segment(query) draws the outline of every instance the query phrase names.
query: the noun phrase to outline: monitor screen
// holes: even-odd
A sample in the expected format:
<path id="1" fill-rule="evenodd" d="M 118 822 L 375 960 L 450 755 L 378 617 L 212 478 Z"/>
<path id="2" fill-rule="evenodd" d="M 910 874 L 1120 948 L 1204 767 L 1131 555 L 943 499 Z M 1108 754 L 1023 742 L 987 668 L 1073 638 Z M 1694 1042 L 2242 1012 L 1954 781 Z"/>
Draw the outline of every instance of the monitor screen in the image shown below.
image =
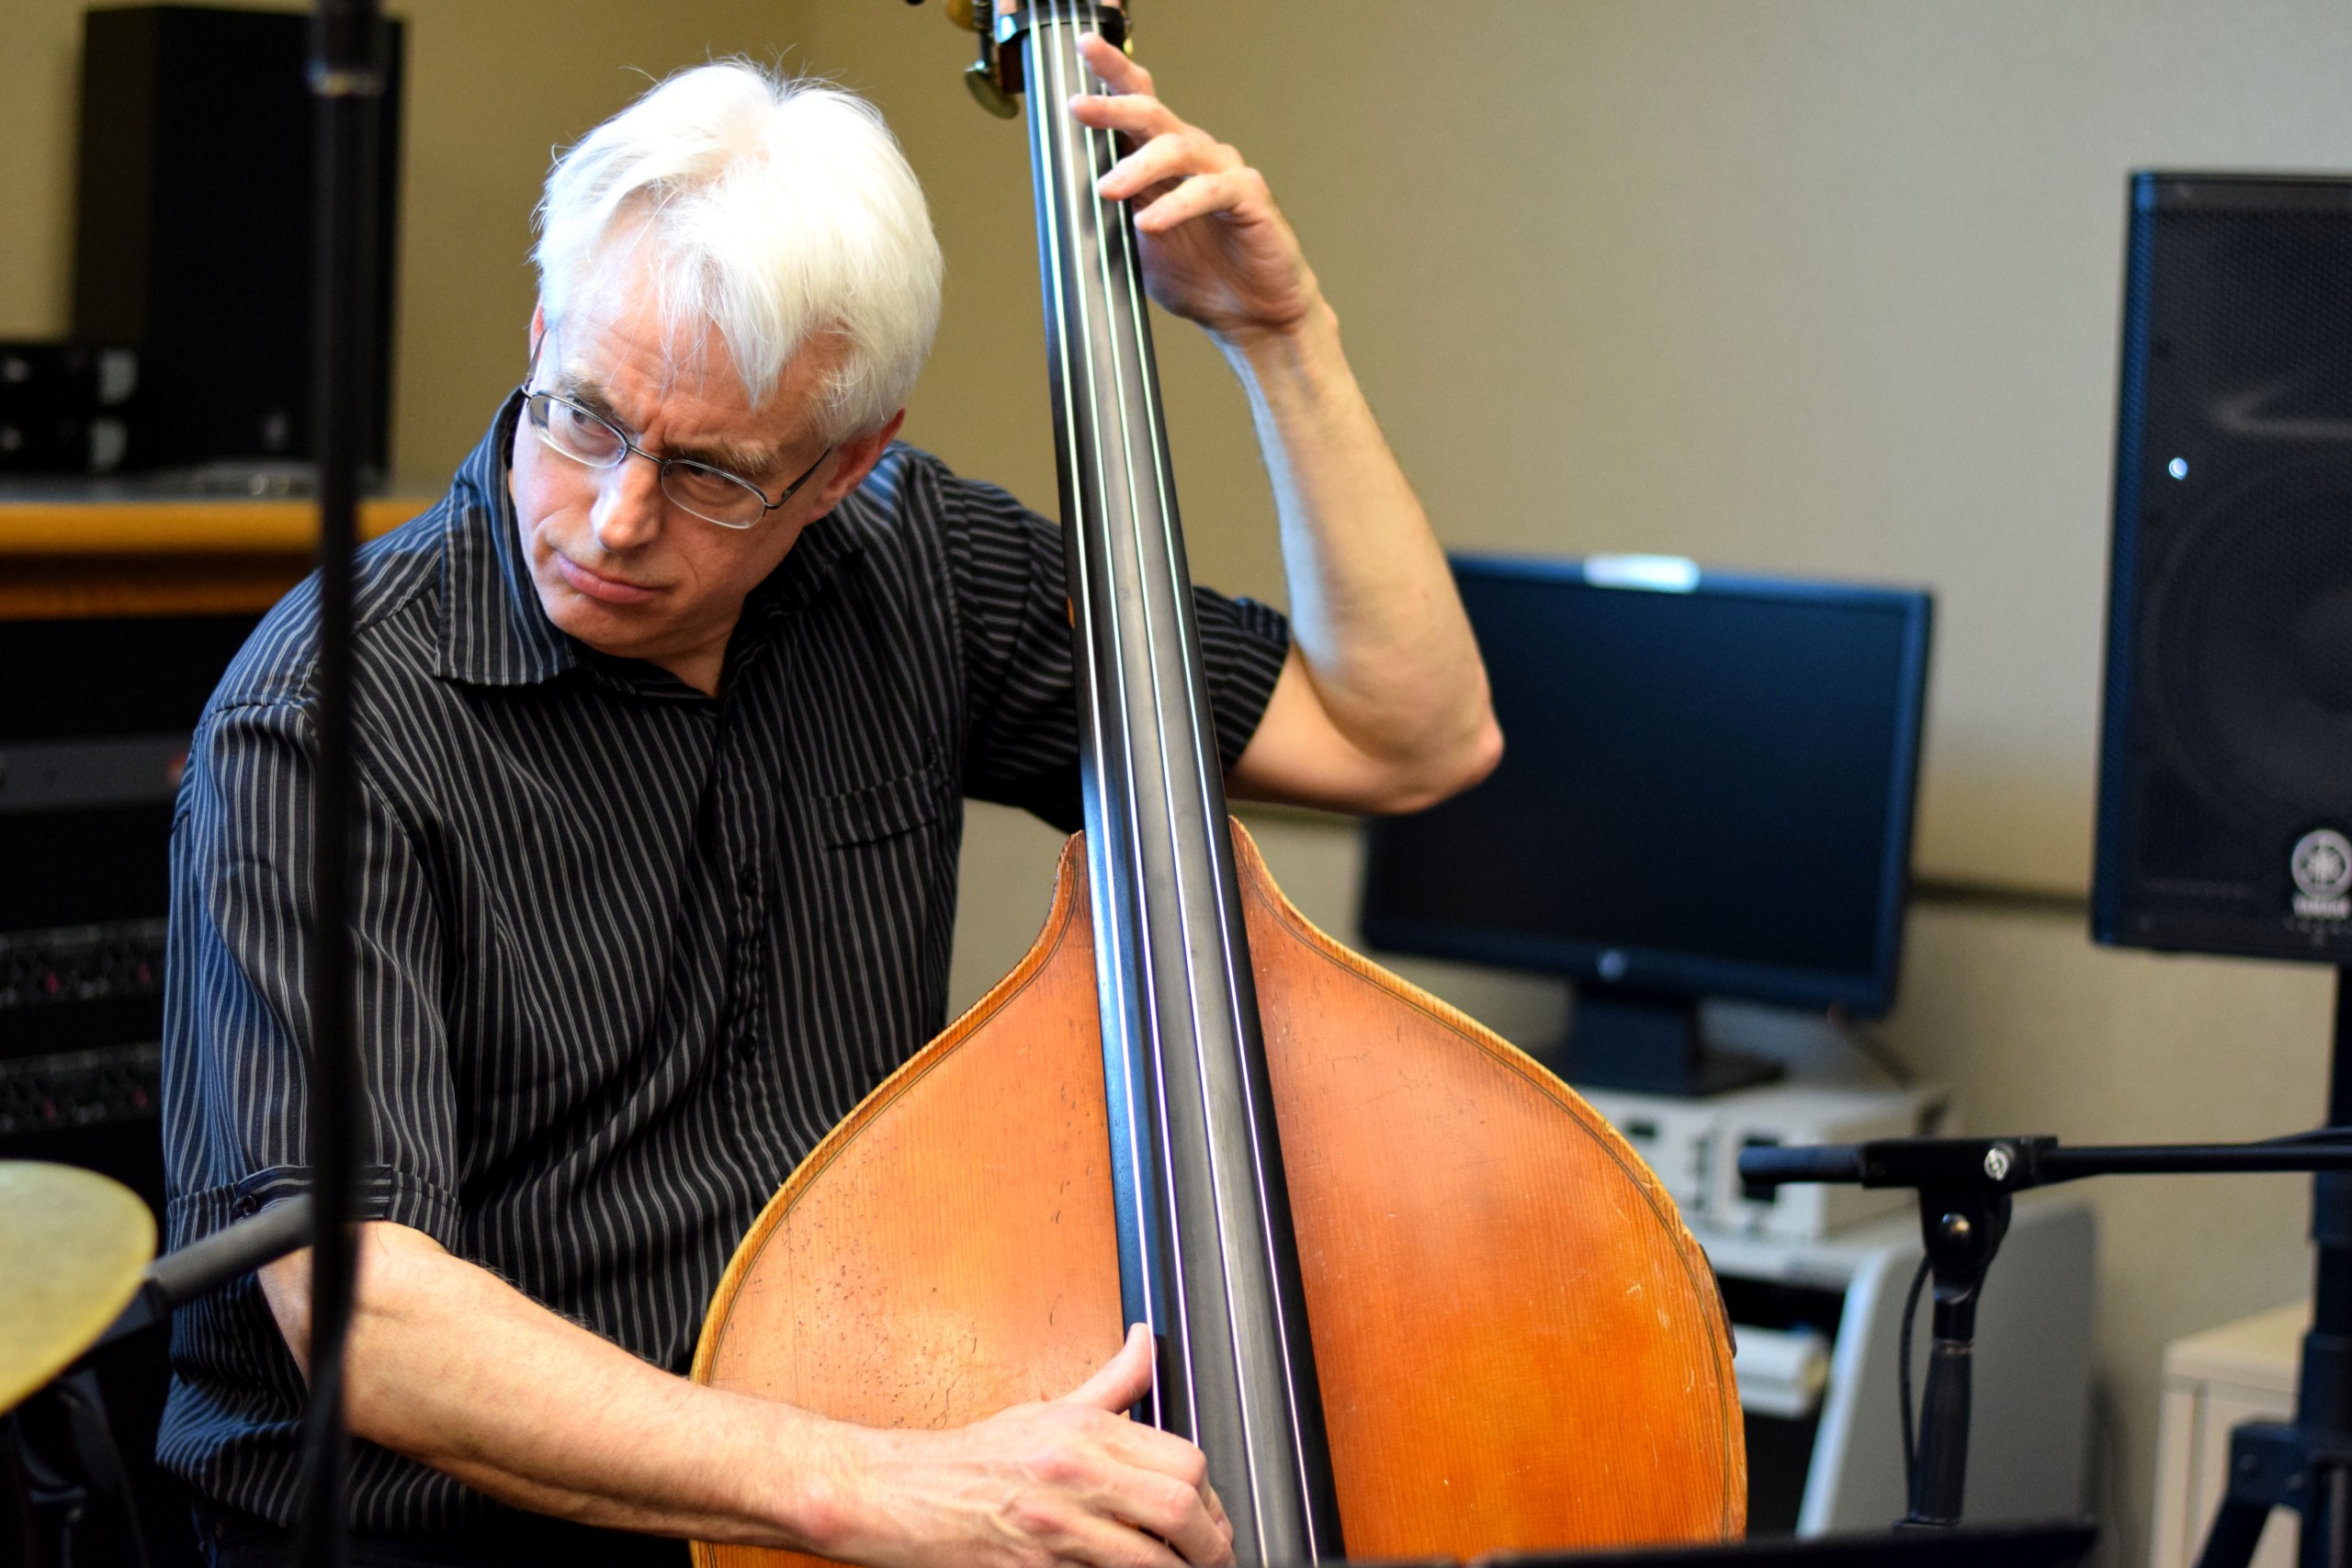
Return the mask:
<path id="1" fill-rule="evenodd" d="M 1424 813 L 1371 823 L 1362 927 L 1374 946 L 1599 979 L 1623 987 L 1881 1012 L 1892 1002 L 1913 813 L 1930 612 L 1926 593 L 1714 574 L 1656 558 L 1596 558 L 1589 563 L 1459 558 L 1454 571 L 1489 673 L 1506 754 L 1482 784 Z"/>

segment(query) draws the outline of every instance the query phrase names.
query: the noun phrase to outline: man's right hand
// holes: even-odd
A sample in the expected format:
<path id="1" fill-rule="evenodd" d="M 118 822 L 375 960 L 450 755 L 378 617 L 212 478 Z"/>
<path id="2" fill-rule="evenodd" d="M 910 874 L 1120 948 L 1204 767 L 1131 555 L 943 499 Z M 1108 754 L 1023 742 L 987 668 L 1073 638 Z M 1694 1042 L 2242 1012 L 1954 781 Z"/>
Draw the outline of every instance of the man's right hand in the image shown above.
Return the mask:
<path id="1" fill-rule="evenodd" d="M 597 1526 L 807 1551 L 889 1568 L 918 1564 L 1018 1568 L 1062 1565 L 1218 1568 L 1231 1562 L 1231 1529 L 1205 1478 L 1205 1459 L 1194 1446 L 1124 1416 L 1151 1386 L 1152 1342 L 1138 1327 L 1117 1356 L 1060 1400 L 1018 1406 L 966 1427 L 932 1431 L 871 1429 L 673 1376 L 554 1314 L 421 1232 L 382 1221 L 360 1226 L 358 1299 L 345 1377 L 354 1433 L 408 1455 L 513 1505 Z M 263 1291 L 297 1359 L 307 1366 L 310 1255 L 306 1248 L 261 1269 Z"/>
<path id="2" fill-rule="evenodd" d="M 1192 1443 L 1126 1418 L 1125 1412 L 1149 1391 L 1154 1349 L 1148 1331 L 1137 1325 L 1118 1354 L 1073 1391 L 1055 1401 L 1020 1405 L 963 1428 L 865 1432 L 860 1473 L 844 1479 L 842 1537 L 830 1549 L 852 1560 L 890 1565 L 944 1562 L 1001 1568 L 1081 1564 L 1093 1568 L 1219 1568 L 1233 1562 L 1231 1526 L 1206 1477 L 1205 1457 Z"/>

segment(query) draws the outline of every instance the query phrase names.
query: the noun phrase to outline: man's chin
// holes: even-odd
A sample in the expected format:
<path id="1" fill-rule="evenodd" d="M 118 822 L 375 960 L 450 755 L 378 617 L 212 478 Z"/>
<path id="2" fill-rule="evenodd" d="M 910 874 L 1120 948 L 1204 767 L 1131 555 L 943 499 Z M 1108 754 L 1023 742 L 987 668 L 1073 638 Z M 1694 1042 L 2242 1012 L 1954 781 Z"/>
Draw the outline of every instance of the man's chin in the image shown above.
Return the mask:
<path id="1" fill-rule="evenodd" d="M 652 604 L 616 604 L 595 600 L 560 584 L 551 589 L 541 583 L 538 595 L 544 611 L 559 630 L 602 653 L 619 658 L 646 658 L 660 639 L 661 619 Z"/>

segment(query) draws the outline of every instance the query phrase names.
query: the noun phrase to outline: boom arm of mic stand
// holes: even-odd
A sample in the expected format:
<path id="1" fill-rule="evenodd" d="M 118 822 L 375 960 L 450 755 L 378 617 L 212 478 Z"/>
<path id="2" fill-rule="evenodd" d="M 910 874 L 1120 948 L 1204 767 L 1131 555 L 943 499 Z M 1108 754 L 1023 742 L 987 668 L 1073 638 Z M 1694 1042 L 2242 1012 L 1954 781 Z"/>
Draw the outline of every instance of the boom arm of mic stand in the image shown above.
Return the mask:
<path id="1" fill-rule="evenodd" d="M 1903 1528 L 1944 1529 L 1960 1522 L 1971 1407 L 1974 1314 L 1981 1287 L 2009 1223 L 2012 1195 L 2018 1190 L 2095 1175 L 2352 1169 L 2352 1140 L 2320 1136 L 2247 1145 L 2063 1147 L 2052 1136 L 1890 1139 L 1847 1145 L 1756 1145 L 1740 1151 L 1737 1168 L 1746 1196 L 1766 1201 L 1780 1185 L 1805 1181 L 1917 1190 L 1923 1244 L 1935 1280 L 1933 1338 L 1921 1407 L 1920 1435 Z"/>
<path id="2" fill-rule="evenodd" d="M 307 1192 L 276 1203 L 260 1214 L 232 1224 L 188 1246 L 156 1259 L 144 1272 L 137 1295 L 98 1339 L 99 1348 L 165 1322 L 175 1308 L 210 1293 L 311 1242 L 314 1223 L 313 1201 Z"/>
<path id="3" fill-rule="evenodd" d="M 2305 1136 L 2248 1144 L 2064 1146 L 2048 1134 L 1975 1138 L 1901 1138 L 1837 1145 L 1754 1145 L 1741 1151 L 1736 1164 L 1744 1192 L 1750 1200 L 1769 1201 L 1772 1188 L 1790 1183 L 1849 1183 L 1873 1189 L 1977 1186 L 2010 1192 L 2098 1175 L 2352 1170 L 2352 1137 Z"/>

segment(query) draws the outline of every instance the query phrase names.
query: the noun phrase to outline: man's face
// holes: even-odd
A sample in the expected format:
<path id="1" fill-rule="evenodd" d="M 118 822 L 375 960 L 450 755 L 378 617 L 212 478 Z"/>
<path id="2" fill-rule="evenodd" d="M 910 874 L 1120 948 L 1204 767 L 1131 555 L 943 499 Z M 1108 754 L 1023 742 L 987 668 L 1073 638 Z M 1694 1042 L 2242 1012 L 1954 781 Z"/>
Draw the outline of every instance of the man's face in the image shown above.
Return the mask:
<path id="1" fill-rule="evenodd" d="M 516 423 L 510 484 L 526 561 L 545 612 L 559 627 L 601 652 L 657 662 L 709 691 L 746 593 L 775 568 L 804 529 L 863 479 L 889 434 L 851 442 L 819 462 L 828 445 L 814 422 L 814 395 L 831 361 L 822 344 L 813 344 L 793 359 L 781 384 L 754 409 L 720 336 L 713 331 L 665 353 L 667 332 L 640 277 L 606 294 L 602 309 L 585 309 L 551 337 L 535 316 L 534 337 L 539 344 L 532 388 L 559 393 L 603 415 L 656 456 L 691 457 L 739 474 L 773 499 L 813 463 L 818 467 L 799 493 L 746 530 L 727 529 L 681 510 L 662 493 L 656 465 L 632 454 L 610 470 L 589 468 L 548 447 L 526 416 Z"/>

